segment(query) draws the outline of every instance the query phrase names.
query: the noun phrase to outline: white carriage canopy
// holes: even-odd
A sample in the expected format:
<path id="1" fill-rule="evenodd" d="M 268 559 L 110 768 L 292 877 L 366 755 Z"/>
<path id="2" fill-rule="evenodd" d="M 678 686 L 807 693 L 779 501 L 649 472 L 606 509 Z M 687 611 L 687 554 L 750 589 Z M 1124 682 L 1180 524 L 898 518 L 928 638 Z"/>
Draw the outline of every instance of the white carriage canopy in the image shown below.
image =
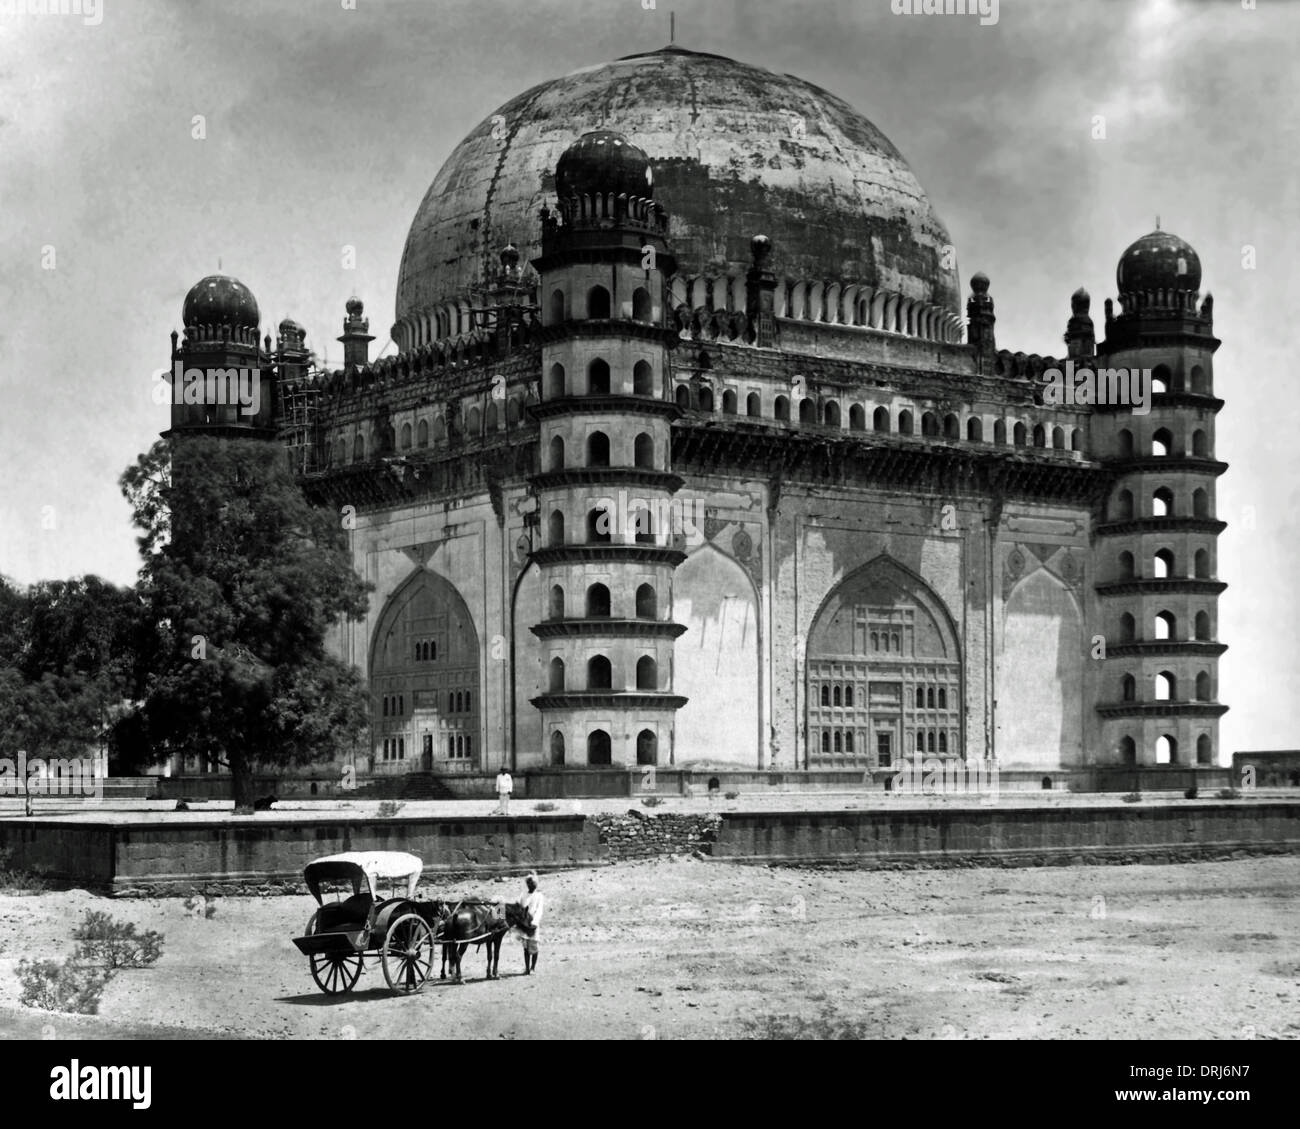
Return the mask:
<path id="1" fill-rule="evenodd" d="M 423 867 L 422 859 L 408 852 L 347 852 L 321 858 L 309 863 L 304 872 L 304 878 L 314 897 L 320 902 L 320 885 L 326 882 L 351 882 L 358 893 L 363 882 L 373 898 L 379 898 L 379 885 L 402 881 L 406 882 L 406 897 L 414 898 Z"/>

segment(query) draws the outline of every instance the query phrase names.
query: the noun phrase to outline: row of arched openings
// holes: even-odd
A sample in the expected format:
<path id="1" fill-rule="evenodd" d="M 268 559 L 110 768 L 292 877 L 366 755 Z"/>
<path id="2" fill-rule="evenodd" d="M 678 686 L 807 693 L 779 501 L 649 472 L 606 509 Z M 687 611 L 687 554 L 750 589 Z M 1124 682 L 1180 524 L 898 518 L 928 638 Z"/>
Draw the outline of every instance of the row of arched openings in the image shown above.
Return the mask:
<path id="1" fill-rule="evenodd" d="M 587 764 L 595 766 L 607 766 L 611 764 L 611 740 L 608 732 L 598 729 L 588 735 L 586 740 Z M 657 748 L 657 735 L 653 730 L 645 729 L 638 734 L 636 745 L 637 765 L 656 765 L 658 761 Z M 553 766 L 563 766 L 566 762 L 566 743 L 563 733 L 556 729 L 550 737 L 550 761 Z"/>
<path id="2" fill-rule="evenodd" d="M 1179 743 L 1175 736 L 1168 734 L 1163 734 L 1157 737 L 1154 748 L 1154 764 L 1180 764 Z M 1195 763 L 1199 765 L 1212 765 L 1214 761 L 1214 753 L 1212 740 L 1208 734 L 1200 734 L 1197 739 Z M 1133 737 L 1126 735 L 1119 741 L 1119 751 L 1121 764 L 1132 766 L 1137 764 L 1137 744 Z"/>
<path id="3" fill-rule="evenodd" d="M 1151 440 L 1150 454 L 1155 457 L 1171 457 L 1184 453 L 1175 449 L 1175 437 L 1170 429 L 1163 427 L 1152 433 Z M 1204 429 L 1197 429 L 1192 432 L 1190 454 L 1196 457 L 1209 457 L 1208 435 Z M 1131 429 L 1122 429 L 1117 433 L 1119 452 L 1122 457 L 1130 458 L 1136 455 L 1135 439 Z"/>
<path id="4" fill-rule="evenodd" d="M 602 655 L 596 655 L 587 662 L 587 691 L 612 690 L 612 666 L 609 659 Z M 658 666 L 653 656 L 641 656 L 636 665 L 636 690 L 654 692 L 659 689 Z M 550 661 L 548 693 L 556 694 L 566 692 L 566 666 L 562 658 L 556 657 Z"/>
<path id="5" fill-rule="evenodd" d="M 1179 641 L 1177 616 L 1168 610 L 1156 613 L 1152 621 L 1153 630 L 1152 639 L 1159 641 Z M 1208 612 L 1202 610 L 1195 614 L 1193 622 L 1193 641 L 1212 641 L 1211 618 Z M 1136 634 L 1137 624 L 1134 615 L 1126 612 L 1121 615 L 1119 620 L 1120 642 L 1131 643 L 1139 641 Z"/>
<path id="6" fill-rule="evenodd" d="M 1185 578 L 1177 570 L 1177 561 L 1176 554 L 1168 548 L 1163 548 L 1153 553 L 1151 560 L 1151 578 L 1159 579 Z M 1200 549 L 1195 552 L 1193 559 L 1193 579 L 1208 579 L 1212 576 L 1209 550 Z M 1135 554 L 1124 550 L 1118 557 L 1118 567 L 1120 579 L 1137 579 Z"/>
<path id="7" fill-rule="evenodd" d="M 605 286 L 597 285 L 590 288 L 585 295 L 585 305 L 575 310 L 562 289 L 557 288 L 552 291 L 549 304 L 549 323 L 553 325 L 561 323 L 570 318 L 585 318 L 593 320 L 606 320 L 612 317 L 612 301 L 610 292 Z M 632 293 L 632 320 L 645 323 L 652 322 L 652 303 L 649 289 L 637 286 Z"/>
<path id="8" fill-rule="evenodd" d="M 1154 701 L 1178 701 L 1178 678 L 1173 672 L 1163 671 L 1154 676 Z M 1210 673 L 1202 671 L 1195 676 L 1193 701 L 1212 701 L 1212 685 Z M 1125 702 L 1134 702 L 1138 700 L 1137 693 L 1138 682 L 1134 675 L 1126 673 L 1121 677 L 1121 700 Z"/>
<path id="9" fill-rule="evenodd" d="M 613 395 L 612 371 L 608 362 L 602 358 L 596 358 L 589 362 L 586 372 L 586 395 Z M 632 394 L 636 396 L 653 396 L 655 392 L 654 370 L 648 361 L 640 360 L 634 365 L 632 375 Z M 546 383 L 546 398 L 551 399 L 560 399 L 574 392 L 570 387 L 567 373 L 563 364 L 557 362 L 551 366 Z"/>
<path id="10" fill-rule="evenodd" d="M 592 545 L 612 544 L 618 516 L 599 506 L 588 512 L 585 527 L 585 544 Z M 652 514 L 649 509 L 637 509 L 630 514 L 630 531 L 634 533 L 634 543 L 642 545 L 657 545 Z M 549 547 L 561 547 L 569 543 L 566 539 L 566 524 L 563 512 L 557 509 L 548 517 L 547 542 Z"/>
<path id="11" fill-rule="evenodd" d="M 585 618 L 592 619 L 611 618 L 611 591 L 604 583 L 594 583 L 587 588 L 584 609 Z M 635 619 L 658 620 L 657 594 L 655 589 L 650 583 L 644 583 L 635 590 Z M 566 619 L 566 600 L 564 588 L 560 585 L 554 585 L 549 593 L 548 618 L 552 620 Z"/>
<path id="12" fill-rule="evenodd" d="M 1158 517 L 1179 517 L 1188 515 L 1180 512 L 1175 493 L 1169 487 L 1160 487 L 1151 493 L 1151 515 L 1139 514 L 1136 509 L 1135 495 L 1128 489 L 1121 490 L 1115 497 L 1113 512 L 1113 520 L 1123 521 L 1145 516 Z M 1196 488 L 1191 495 L 1191 517 L 1205 519 L 1212 518 L 1208 491 L 1203 488 Z"/>
<path id="13" fill-rule="evenodd" d="M 595 431 L 588 436 L 585 455 L 587 467 L 605 468 L 611 466 L 611 440 L 605 432 Z M 639 433 L 633 441 L 633 465 L 638 468 L 654 469 L 654 441 L 648 433 Z M 549 469 L 553 471 L 566 469 L 566 445 L 562 436 L 556 435 L 551 440 L 549 446 Z"/>

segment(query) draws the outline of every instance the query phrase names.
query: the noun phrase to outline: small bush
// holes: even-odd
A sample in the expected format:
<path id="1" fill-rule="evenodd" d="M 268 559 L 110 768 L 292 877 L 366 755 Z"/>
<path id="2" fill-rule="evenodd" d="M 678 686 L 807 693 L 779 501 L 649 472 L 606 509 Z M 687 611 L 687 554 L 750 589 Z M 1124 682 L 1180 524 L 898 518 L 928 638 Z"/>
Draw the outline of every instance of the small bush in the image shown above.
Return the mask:
<path id="1" fill-rule="evenodd" d="M 405 806 L 404 803 L 390 800 L 383 800 L 378 807 L 378 815 L 382 818 L 387 818 L 396 816 L 401 809 Z"/>
<path id="2" fill-rule="evenodd" d="M 117 921 L 107 913 L 89 910 L 82 922 L 74 930 L 71 937 L 79 943 L 74 955 L 74 960 L 97 964 L 109 970 L 120 968 L 145 968 L 160 958 L 164 935 L 155 931 L 138 932 L 134 923 Z"/>
<path id="3" fill-rule="evenodd" d="M 20 1002 L 25 1006 L 50 1011 L 59 1011 L 80 1014 L 96 1014 L 110 973 L 106 968 L 80 966 L 70 961 L 62 963 L 54 960 L 32 960 L 24 959 L 19 962 L 17 973 L 21 986 Z"/>
<path id="4" fill-rule="evenodd" d="M 556 803 L 549 801 L 543 801 L 536 804 L 535 810 L 538 812 L 552 812 L 557 810 L 558 806 Z"/>
<path id="5" fill-rule="evenodd" d="M 734 800 L 739 798 L 740 793 L 737 791 L 729 791 L 725 793 L 725 798 L 729 800 Z"/>
<path id="6" fill-rule="evenodd" d="M 1124 803 L 1134 803 L 1142 801 L 1142 797 L 1140 792 L 1134 792 L 1123 795 L 1121 798 Z"/>
<path id="7" fill-rule="evenodd" d="M 642 799 L 642 805 L 649 807 L 656 807 L 663 803 L 663 799 L 658 796 L 649 796 Z"/>
<path id="8" fill-rule="evenodd" d="M 12 851 L 4 848 L 0 853 L 0 894 L 12 895 L 37 894 L 45 891 L 48 886 L 47 880 L 37 873 L 12 864 Z"/>
<path id="9" fill-rule="evenodd" d="M 1226 789 L 1221 789 L 1216 793 L 1216 797 L 1220 799 L 1240 799 L 1240 793 L 1238 789 L 1234 788 L 1228 788 Z"/>
<path id="10" fill-rule="evenodd" d="M 1186 799 L 1193 799 L 1197 798 L 1198 792 L 1197 786 L 1193 785 L 1186 789 L 1184 794 Z"/>

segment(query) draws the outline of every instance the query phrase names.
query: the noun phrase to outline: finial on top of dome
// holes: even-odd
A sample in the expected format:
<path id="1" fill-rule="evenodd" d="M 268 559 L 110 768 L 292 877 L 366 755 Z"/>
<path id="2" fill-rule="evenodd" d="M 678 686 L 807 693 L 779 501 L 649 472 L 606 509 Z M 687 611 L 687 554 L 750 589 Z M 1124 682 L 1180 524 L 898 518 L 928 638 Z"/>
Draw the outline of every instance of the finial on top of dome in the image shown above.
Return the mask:
<path id="1" fill-rule="evenodd" d="M 974 293 L 982 295 L 988 292 L 990 281 L 987 275 L 981 271 L 975 273 L 972 277 L 970 281 L 971 288 Z"/>
<path id="2" fill-rule="evenodd" d="M 757 234 L 751 240 L 751 252 L 755 265 L 761 266 L 770 255 L 772 248 L 772 241 L 767 235 Z"/>
<path id="3" fill-rule="evenodd" d="M 1090 309 L 1090 296 L 1085 288 L 1081 287 L 1074 292 L 1071 299 L 1072 312 L 1076 315 L 1082 316 L 1087 314 Z"/>
<path id="4" fill-rule="evenodd" d="M 499 256 L 502 267 L 508 273 L 512 273 L 518 266 L 520 259 L 520 253 L 517 247 L 511 242 L 501 249 Z"/>
<path id="5" fill-rule="evenodd" d="M 359 297 L 353 296 L 347 300 L 345 307 L 346 311 L 350 316 L 357 317 L 362 315 L 364 311 L 364 306 L 362 301 Z"/>

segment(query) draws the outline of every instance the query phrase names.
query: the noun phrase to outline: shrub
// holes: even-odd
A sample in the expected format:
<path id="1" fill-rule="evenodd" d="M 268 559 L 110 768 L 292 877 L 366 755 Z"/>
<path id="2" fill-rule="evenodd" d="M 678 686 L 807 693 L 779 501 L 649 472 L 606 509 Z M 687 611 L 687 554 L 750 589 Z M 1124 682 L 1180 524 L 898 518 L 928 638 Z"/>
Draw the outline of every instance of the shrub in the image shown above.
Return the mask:
<path id="1" fill-rule="evenodd" d="M 53 960 L 32 960 L 24 959 L 19 962 L 17 973 L 21 986 L 20 1002 L 26 1007 L 83 1014 L 96 1014 L 111 972 L 104 968 L 80 966 L 70 961 L 63 963 Z"/>
<path id="2" fill-rule="evenodd" d="M 1142 797 L 1140 792 L 1132 792 L 1121 797 L 1122 801 L 1128 803 L 1135 803 L 1141 801 Z"/>
<path id="3" fill-rule="evenodd" d="M 382 818 L 387 818 L 395 816 L 405 805 L 400 802 L 389 800 L 383 800 L 378 807 L 378 815 Z"/>
<path id="4" fill-rule="evenodd" d="M 729 800 L 734 800 L 739 798 L 740 793 L 737 791 L 729 791 L 725 793 L 725 798 Z"/>
<path id="5" fill-rule="evenodd" d="M 109 970 L 120 968 L 144 968 L 155 962 L 161 954 L 164 935 L 155 931 L 138 932 L 134 923 L 117 921 L 107 913 L 89 910 L 82 922 L 73 930 L 72 937 L 79 943 L 74 955 L 74 960 L 97 964 Z"/>
<path id="6" fill-rule="evenodd" d="M 649 796 L 643 798 L 641 802 L 644 806 L 651 807 L 656 807 L 663 803 L 663 799 L 658 796 Z"/>
<path id="7" fill-rule="evenodd" d="M 1240 793 L 1238 789 L 1234 788 L 1228 788 L 1226 789 L 1221 789 L 1216 793 L 1216 797 L 1220 799 L 1240 799 Z"/>
<path id="8" fill-rule="evenodd" d="M 1193 799 L 1197 798 L 1198 792 L 1197 786 L 1193 785 L 1186 789 L 1184 794 L 1186 799 Z"/>
<path id="9" fill-rule="evenodd" d="M 12 850 L 2 849 L 0 853 L 0 893 L 9 895 L 37 894 L 46 890 L 48 883 L 43 876 L 35 872 L 12 864 Z"/>
<path id="10" fill-rule="evenodd" d="M 538 812 L 549 812 L 556 811 L 558 807 L 556 803 L 549 801 L 543 801 L 536 804 L 535 810 Z"/>

